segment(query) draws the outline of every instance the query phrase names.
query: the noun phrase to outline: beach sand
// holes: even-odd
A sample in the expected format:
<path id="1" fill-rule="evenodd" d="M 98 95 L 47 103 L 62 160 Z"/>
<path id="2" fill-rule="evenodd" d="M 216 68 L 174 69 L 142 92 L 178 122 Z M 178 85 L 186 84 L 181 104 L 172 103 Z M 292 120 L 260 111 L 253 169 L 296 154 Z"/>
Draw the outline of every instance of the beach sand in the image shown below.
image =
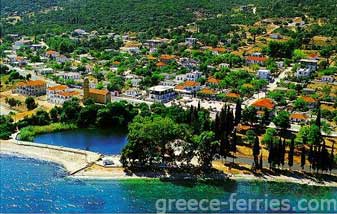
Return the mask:
<path id="1" fill-rule="evenodd" d="M 34 143 L 10 140 L 0 140 L 0 152 L 3 153 L 18 154 L 37 159 L 54 162 L 63 166 L 69 173 L 71 177 L 82 179 L 146 179 L 162 178 L 171 179 L 188 179 L 193 176 L 183 175 L 174 176 L 173 178 L 167 175 L 152 173 L 154 172 L 130 173 L 131 174 L 126 173 L 122 167 L 105 167 L 99 164 L 101 155 L 97 153 L 80 150 Z M 288 182 L 300 184 L 322 186 L 326 186 L 337 187 L 337 183 L 336 180 L 327 182 L 328 181 L 320 181 L 311 177 L 310 178 L 280 175 L 265 175 L 257 176 L 246 173 L 239 173 L 231 174 L 233 173 L 224 174 L 223 179 L 238 180 L 255 181 L 276 182 Z M 198 178 L 203 179 L 203 177 L 199 177 Z"/>

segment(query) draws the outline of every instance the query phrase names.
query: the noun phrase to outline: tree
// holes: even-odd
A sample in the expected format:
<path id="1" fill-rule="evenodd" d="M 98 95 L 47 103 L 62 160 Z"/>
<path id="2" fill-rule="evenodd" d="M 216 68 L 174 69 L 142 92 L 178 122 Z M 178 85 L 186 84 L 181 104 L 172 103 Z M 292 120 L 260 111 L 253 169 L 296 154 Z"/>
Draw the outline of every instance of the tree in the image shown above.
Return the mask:
<path id="1" fill-rule="evenodd" d="M 256 135 L 255 140 L 253 147 L 253 153 L 254 161 L 254 165 L 257 169 L 259 167 L 258 158 L 260 154 L 260 146 L 258 137 Z"/>
<path id="2" fill-rule="evenodd" d="M 53 123 L 54 122 L 58 122 L 60 118 L 59 117 L 59 112 L 57 107 L 55 107 L 51 109 L 49 113 L 50 117 Z"/>
<path id="3" fill-rule="evenodd" d="M 235 153 L 236 155 L 237 149 L 237 137 L 236 128 L 235 128 L 233 133 L 232 136 L 231 151 L 233 154 L 232 153 L 233 158 L 233 162 L 234 164 Z"/>
<path id="4" fill-rule="evenodd" d="M 37 107 L 37 103 L 36 105 L 34 98 L 30 96 L 26 98 L 25 101 L 26 106 L 28 110 L 32 110 L 36 108 Z"/>
<path id="5" fill-rule="evenodd" d="M 294 138 L 292 138 L 289 150 L 288 157 L 288 164 L 290 168 L 291 169 L 293 165 L 294 151 Z"/>
<path id="6" fill-rule="evenodd" d="M 284 130 L 285 132 L 289 127 L 290 129 L 290 124 L 289 113 L 286 111 L 281 111 L 273 118 L 273 122 L 277 127 L 281 128 L 281 129 L 284 134 Z"/>
<path id="7" fill-rule="evenodd" d="M 215 140 L 215 136 L 214 132 L 210 131 L 205 131 L 198 135 L 197 135 L 193 137 L 193 141 L 196 145 L 197 149 L 197 153 L 200 164 L 204 169 L 209 169 L 211 166 L 211 162 L 213 159 L 214 154 L 215 156 L 216 148 L 220 145 L 219 141 Z"/>
<path id="8" fill-rule="evenodd" d="M 6 97 L 5 101 L 11 108 L 17 106 L 21 105 L 21 101 L 14 98 L 8 98 Z"/>
<path id="9" fill-rule="evenodd" d="M 250 145 L 254 144 L 254 143 L 256 139 L 256 133 L 252 130 L 248 130 L 246 133 L 246 138 L 249 144 L 252 144 Z"/>
<path id="10" fill-rule="evenodd" d="M 301 154 L 301 167 L 303 171 L 304 169 L 304 168 L 306 160 L 306 152 L 304 144 L 302 147 Z"/>
<path id="11" fill-rule="evenodd" d="M 326 58 L 327 65 L 331 64 L 330 63 L 329 60 L 331 56 L 333 53 L 333 48 L 331 47 L 326 47 L 320 50 L 320 55 L 325 58 Z"/>
<path id="12" fill-rule="evenodd" d="M 241 119 L 242 110 L 241 105 L 241 99 L 237 99 L 236 105 L 235 116 L 235 125 L 238 125 L 240 123 Z"/>
<path id="13" fill-rule="evenodd" d="M 243 121 L 250 123 L 250 125 L 252 125 L 257 122 L 257 112 L 256 108 L 252 107 L 254 106 L 250 106 L 248 107 L 243 110 L 242 117 Z"/>

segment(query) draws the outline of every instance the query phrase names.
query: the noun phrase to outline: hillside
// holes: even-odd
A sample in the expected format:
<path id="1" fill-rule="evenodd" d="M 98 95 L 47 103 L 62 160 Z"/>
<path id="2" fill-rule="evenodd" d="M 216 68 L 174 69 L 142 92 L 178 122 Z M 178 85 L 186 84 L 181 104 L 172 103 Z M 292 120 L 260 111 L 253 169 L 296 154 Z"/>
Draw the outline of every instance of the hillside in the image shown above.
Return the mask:
<path id="1" fill-rule="evenodd" d="M 5 23 L 4 28 L 7 32 L 24 32 L 27 34 L 37 34 L 47 32 L 54 32 L 58 33 L 77 28 L 83 28 L 89 30 L 93 30 L 112 29 L 120 32 L 131 31 L 145 31 L 155 35 L 161 34 L 164 29 L 176 27 L 202 19 L 209 18 L 213 18 L 220 14 L 231 17 L 232 20 L 217 18 L 210 25 L 214 29 L 223 23 L 238 24 L 245 22 L 250 24 L 258 18 L 307 16 L 319 18 L 320 17 L 336 20 L 337 5 L 335 0 L 327 0 L 323 1 L 315 0 L 280 0 L 276 1 L 266 0 L 230 0 L 226 1 L 216 0 L 186 0 L 182 1 L 170 0 L 127 0 L 123 1 L 117 0 L 72 0 L 68 1 L 58 0 L 2 0 L 1 14 L 4 16 L 11 14 L 19 15 L 23 16 L 21 21 L 13 25 Z M 233 21 L 231 15 L 242 5 L 246 5 L 251 3 L 256 9 L 256 14 L 249 12 L 240 12 L 239 16 Z M 58 10 L 44 10 L 53 6 L 58 6 Z M 227 33 L 225 30 L 220 33 Z"/>

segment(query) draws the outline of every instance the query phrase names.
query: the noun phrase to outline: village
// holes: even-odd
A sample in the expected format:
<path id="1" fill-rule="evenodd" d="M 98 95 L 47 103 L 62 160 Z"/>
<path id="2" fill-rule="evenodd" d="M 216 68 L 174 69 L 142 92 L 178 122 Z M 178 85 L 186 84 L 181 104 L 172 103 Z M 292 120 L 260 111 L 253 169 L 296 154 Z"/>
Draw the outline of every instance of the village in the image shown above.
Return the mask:
<path id="1" fill-rule="evenodd" d="M 38 41 L 34 38 L 16 34 L 10 34 L 6 37 L 13 41 L 9 49 L 4 51 L 5 56 L 2 60 L 2 68 L 8 75 L 2 75 L 1 88 L 1 106 L 2 114 L 16 113 L 17 120 L 32 113 L 27 112 L 23 107 L 15 104 L 24 102 L 26 97 L 33 97 L 40 107 L 49 110 L 56 105 L 61 105 L 66 101 L 76 97 L 82 100 L 92 98 L 96 103 L 103 104 L 113 101 L 124 100 L 131 103 L 162 103 L 167 106 L 178 105 L 185 108 L 200 106 L 210 111 L 213 118 L 223 107 L 225 103 L 229 104 L 234 112 L 239 99 L 243 110 L 251 106 L 256 108 L 258 116 L 261 120 L 267 109 L 271 122 L 273 116 L 283 109 L 289 113 L 291 124 L 290 130 L 299 131 L 300 127 L 315 119 L 317 104 L 319 100 L 325 120 L 323 133 L 336 137 L 336 117 L 330 116 L 336 113 L 337 71 L 332 61 L 330 68 L 322 68 L 321 63 L 329 60 L 312 51 L 295 50 L 298 56 L 291 62 L 280 58 L 276 61 L 263 52 L 263 48 L 252 42 L 253 38 L 248 38 L 249 44 L 234 51 L 220 44 L 216 47 L 205 46 L 194 37 L 187 37 L 184 42 L 178 43 L 169 39 L 157 38 L 140 42 L 136 33 L 99 35 L 97 31 L 87 32 L 81 29 L 76 29 L 68 35 L 62 36 L 74 41 L 89 41 L 102 37 L 111 39 L 121 44 L 119 50 L 103 50 L 110 60 L 103 59 L 93 56 L 89 53 L 79 54 L 64 52 L 64 54 L 52 49 L 42 40 Z M 255 38 L 255 34 L 250 34 L 257 41 L 287 41 L 282 35 L 273 33 L 264 32 Z M 162 52 L 171 45 L 178 46 L 184 50 L 181 56 Z M 11 76 L 15 78 L 10 81 L 5 79 Z M 272 122 L 267 127 L 276 127 Z M 207 64 L 200 59 L 212 62 Z M 242 123 L 242 129 L 248 128 Z M 305 25 L 300 20 L 299 25 Z M 16 98 L 20 102 L 13 102 Z"/>

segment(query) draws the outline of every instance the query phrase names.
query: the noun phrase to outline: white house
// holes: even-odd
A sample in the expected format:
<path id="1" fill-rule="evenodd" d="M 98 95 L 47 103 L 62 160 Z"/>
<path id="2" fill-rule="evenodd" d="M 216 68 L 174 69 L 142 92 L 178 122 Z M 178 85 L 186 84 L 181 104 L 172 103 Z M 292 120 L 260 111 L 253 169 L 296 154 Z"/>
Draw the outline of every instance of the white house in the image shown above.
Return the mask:
<path id="1" fill-rule="evenodd" d="M 66 80 L 69 79 L 75 80 L 79 80 L 81 78 L 81 74 L 77 72 L 65 72 L 58 75 L 59 76 Z"/>
<path id="2" fill-rule="evenodd" d="M 41 69 L 37 69 L 37 73 L 43 75 L 47 74 L 51 74 L 55 71 L 51 68 L 39 68 Z"/>
<path id="3" fill-rule="evenodd" d="M 311 74 L 311 70 L 307 68 L 301 68 L 297 70 L 295 76 L 298 78 L 305 78 L 310 77 Z"/>
<path id="4" fill-rule="evenodd" d="M 257 74 L 258 78 L 266 80 L 268 80 L 272 77 L 270 77 L 271 71 L 266 69 L 259 69 L 257 72 Z"/>
<path id="5" fill-rule="evenodd" d="M 169 101 L 175 98 L 176 95 L 174 91 L 174 87 L 170 86 L 165 86 L 157 85 L 159 86 L 154 86 L 150 88 L 149 89 L 149 99 L 153 101 L 158 102 L 164 103 Z"/>
<path id="6" fill-rule="evenodd" d="M 192 37 L 187 38 L 185 40 L 185 44 L 189 46 L 192 46 L 196 44 L 197 43 L 197 39 Z"/>
<path id="7" fill-rule="evenodd" d="M 322 82 L 331 83 L 335 81 L 335 78 L 332 76 L 322 76 L 321 79 Z"/>
<path id="8" fill-rule="evenodd" d="M 301 59 L 300 61 L 301 67 L 305 68 L 310 69 L 311 72 L 313 72 L 317 70 L 318 66 L 318 60 L 310 59 Z"/>

